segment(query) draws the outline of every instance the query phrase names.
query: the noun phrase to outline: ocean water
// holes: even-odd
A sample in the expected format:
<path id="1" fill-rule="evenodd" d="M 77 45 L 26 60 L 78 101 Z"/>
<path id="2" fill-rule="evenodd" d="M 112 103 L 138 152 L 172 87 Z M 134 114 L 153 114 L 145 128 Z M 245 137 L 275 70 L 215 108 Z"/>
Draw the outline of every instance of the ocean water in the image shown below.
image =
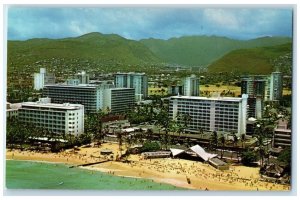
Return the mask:
<path id="1" fill-rule="evenodd" d="M 6 187 L 9 189 L 61 189 L 84 190 L 181 190 L 184 188 L 179 188 L 172 185 L 153 182 L 152 180 L 114 176 L 106 173 L 84 169 L 76 168 L 69 168 L 69 166 L 64 164 L 47 163 L 26 161 L 6 160 Z"/>

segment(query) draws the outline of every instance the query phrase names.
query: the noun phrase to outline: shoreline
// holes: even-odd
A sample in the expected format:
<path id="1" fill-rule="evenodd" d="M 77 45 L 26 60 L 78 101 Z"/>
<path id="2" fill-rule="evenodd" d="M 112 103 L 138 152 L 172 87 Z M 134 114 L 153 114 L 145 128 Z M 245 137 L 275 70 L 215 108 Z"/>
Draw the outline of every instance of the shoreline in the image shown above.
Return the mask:
<path id="1" fill-rule="evenodd" d="M 132 155 L 129 157 L 130 163 L 125 163 L 113 161 L 87 166 L 81 166 L 78 168 L 97 171 L 111 174 L 115 176 L 119 176 L 133 178 L 139 178 L 151 180 L 160 183 L 167 183 L 178 187 L 195 190 L 205 190 L 205 189 L 217 191 L 290 191 L 290 185 L 283 185 L 260 181 L 260 177 L 258 172 L 259 168 L 253 168 L 241 166 L 231 166 L 229 171 L 221 171 L 216 169 L 205 163 L 180 159 L 161 159 L 143 160 L 139 155 Z M 43 162 L 58 163 L 68 165 L 77 165 L 95 162 L 101 160 L 90 155 L 92 155 L 99 152 L 100 148 L 81 148 L 77 153 L 71 154 L 69 150 L 58 153 L 44 153 L 12 150 L 14 151 L 6 150 L 6 159 Z M 102 148 L 109 148 L 116 151 L 118 149 L 118 145 L 114 144 L 104 144 Z M 187 177 L 192 181 L 189 185 L 187 182 Z"/>

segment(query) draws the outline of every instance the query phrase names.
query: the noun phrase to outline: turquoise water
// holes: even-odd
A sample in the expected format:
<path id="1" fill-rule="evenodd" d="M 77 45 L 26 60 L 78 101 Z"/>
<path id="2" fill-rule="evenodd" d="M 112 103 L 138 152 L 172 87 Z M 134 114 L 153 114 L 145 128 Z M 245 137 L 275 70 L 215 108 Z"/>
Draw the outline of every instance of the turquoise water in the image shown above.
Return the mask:
<path id="1" fill-rule="evenodd" d="M 183 189 L 170 185 L 157 183 L 150 180 L 134 178 L 129 178 L 114 176 L 106 173 L 77 168 L 69 168 L 69 166 L 62 164 L 58 164 L 26 161 L 6 160 L 6 187 L 9 189 L 73 189 L 116 190 L 179 190 Z"/>

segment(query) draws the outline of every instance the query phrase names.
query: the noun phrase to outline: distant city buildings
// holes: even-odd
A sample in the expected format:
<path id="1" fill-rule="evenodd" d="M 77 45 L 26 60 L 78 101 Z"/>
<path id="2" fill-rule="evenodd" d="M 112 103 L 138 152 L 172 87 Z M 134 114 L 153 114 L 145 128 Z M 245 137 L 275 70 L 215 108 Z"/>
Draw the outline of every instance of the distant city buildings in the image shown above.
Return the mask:
<path id="1" fill-rule="evenodd" d="M 48 98 L 43 98 L 36 102 L 26 102 L 22 103 L 20 108 L 18 110 L 18 117 L 20 122 L 27 123 L 31 123 L 38 127 L 43 128 L 54 133 L 62 134 L 66 134 L 79 135 L 84 133 L 84 106 L 79 104 L 71 104 L 67 103 L 61 104 L 49 103 L 52 101 Z"/>
<path id="2" fill-rule="evenodd" d="M 132 73 L 134 72 L 126 73 L 121 73 L 119 72 L 115 74 L 115 84 L 116 88 L 134 88 L 135 90 L 135 97 L 136 101 L 140 101 L 148 97 L 148 79 L 146 74 L 144 73 Z"/>
<path id="3" fill-rule="evenodd" d="M 277 126 L 274 130 L 273 147 L 277 148 L 279 147 L 283 148 L 292 146 L 291 145 L 292 133 L 291 129 L 288 128 L 288 121 L 282 119 L 278 121 L 278 125 Z"/>
<path id="4" fill-rule="evenodd" d="M 89 84 L 90 78 L 89 80 L 89 75 L 85 73 L 87 72 L 83 71 L 82 72 L 75 75 L 75 79 L 78 79 L 80 84 Z"/>
<path id="5" fill-rule="evenodd" d="M 173 86 L 169 86 L 168 89 L 168 94 L 170 95 L 174 95 L 172 96 L 177 95 L 183 95 L 183 85 L 171 85 Z"/>
<path id="6" fill-rule="evenodd" d="M 54 74 L 46 73 L 46 68 L 40 68 L 40 73 L 34 73 L 34 89 L 37 90 L 43 89 L 44 85 L 49 84 L 55 84 L 55 78 Z"/>
<path id="7" fill-rule="evenodd" d="M 188 130 L 199 132 L 199 128 L 205 131 L 212 131 L 233 132 L 237 134 L 237 135 L 246 134 L 247 101 L 248 95 L 242 95 L 242 98 L 221 97 L 211 98 L 204 97 L 184 96 L 174 96 L 170 97 L 169 111 L 169 115 L 172 119 L 176 120 L 178 115 L 187 115 L 191 117 L 191 120 L 188 121 Z"/>
<path id="8" fill-rule="evenodd" d="M 194 76 L 196 75 L 192 75 L 189 77 L 184 78 L 183 83 L 183 95 L 186 96 L 199 96 L 199 91 L 200 81 L 199 77 Z"/>

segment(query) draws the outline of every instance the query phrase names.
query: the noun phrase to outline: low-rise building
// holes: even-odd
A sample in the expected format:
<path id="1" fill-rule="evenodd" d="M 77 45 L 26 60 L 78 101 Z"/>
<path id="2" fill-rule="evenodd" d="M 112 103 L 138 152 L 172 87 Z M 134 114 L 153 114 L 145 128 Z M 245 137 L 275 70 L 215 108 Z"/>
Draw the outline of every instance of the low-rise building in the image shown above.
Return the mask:
<path id="1" fill-rule="evenodd" d="M 290 147 L 291 145 L 291 141 L 292 133 L 291 129 L 288 128 L 288 122 L 286 120 L 282 120 L 282 119 L 278 121 L 278 125 L 277 126 L 274 130 L 273 146 L 274 148 L 281 147 L 281 148 Z"/>

